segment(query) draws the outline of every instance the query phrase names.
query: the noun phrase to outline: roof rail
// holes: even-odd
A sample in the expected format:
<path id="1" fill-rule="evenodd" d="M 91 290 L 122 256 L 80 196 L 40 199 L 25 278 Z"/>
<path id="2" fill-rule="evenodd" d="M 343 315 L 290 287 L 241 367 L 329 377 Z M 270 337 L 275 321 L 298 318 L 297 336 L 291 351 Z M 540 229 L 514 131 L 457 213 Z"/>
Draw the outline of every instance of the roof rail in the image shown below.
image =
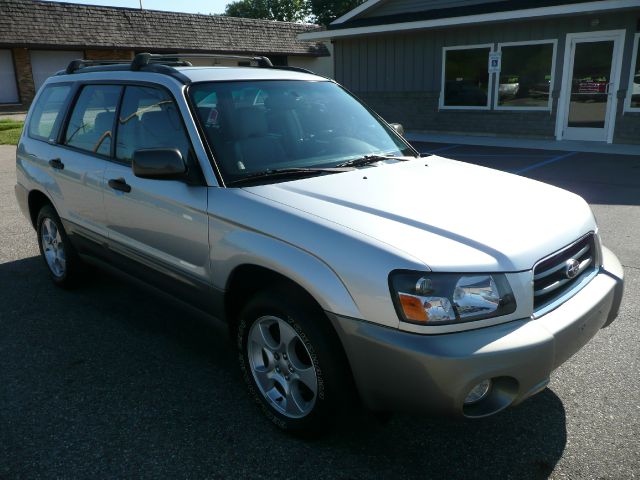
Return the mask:
<path id="1" fill-rule="evenodd" d="M 79 70 L 79 69 L 91 66 L 118 65 L 116 64 L 126 64 L 130 62 L 129 60 L 91 60 L 77 59 L 71 61 L 68 65 L 65 71 L 66 74 L 71 74 Z"/>
<path id="2" fill-rule="evenodd" d="M 308 69 L 300 67 L 290 66 L 273 66 L 272 68 L 280 70 L 292 71 L 316 75 L 314 72 Z"/>
<path id="3" fill-rule="evenodd" d="M 168 62 L 175 63 L 177 59 L 189 58 L 220 59 L 226 59 L 242 61 L 255 62 L 258 67 L 271 68 L 273 65 L 269 58 L 264 56 L 248 56 L 224 54 L 161 54 L 139 53 L 135 57 L 131 63 L 131 70 L 136 71 L 147 65 L 160 63 L 166 65 Z"/>

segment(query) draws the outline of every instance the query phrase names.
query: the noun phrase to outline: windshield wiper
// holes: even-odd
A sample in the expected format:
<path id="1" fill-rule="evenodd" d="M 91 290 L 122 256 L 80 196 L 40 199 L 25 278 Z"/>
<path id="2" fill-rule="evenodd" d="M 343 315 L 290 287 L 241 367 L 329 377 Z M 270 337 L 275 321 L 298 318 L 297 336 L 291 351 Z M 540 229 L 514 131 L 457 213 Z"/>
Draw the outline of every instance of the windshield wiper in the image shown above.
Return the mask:
<path id="1" fill-rule="evenodd" d="M 391 155 L 384 155 L 370 154 L 372 155 L 367 155 L 340 163 L 335 167 L 355 167 L 362 166 L 378 162 L 382 160 L 390 160 L 407 161 L 407 159 Z"/>
<path id="2" fill-rule="evenodd" d="M 262 179 L 271 178 L 295 176 L 302 176 L 317 173 L 339 173 L 353 170 L 354 169 L 343 166 L 339 166 L 337 167 L 330 167 L 288 168 L 269 169 L 262 171 L 252 173 L 242 178 L 228 182 L 226 184 L 231 185 L 243 183 Z"/>

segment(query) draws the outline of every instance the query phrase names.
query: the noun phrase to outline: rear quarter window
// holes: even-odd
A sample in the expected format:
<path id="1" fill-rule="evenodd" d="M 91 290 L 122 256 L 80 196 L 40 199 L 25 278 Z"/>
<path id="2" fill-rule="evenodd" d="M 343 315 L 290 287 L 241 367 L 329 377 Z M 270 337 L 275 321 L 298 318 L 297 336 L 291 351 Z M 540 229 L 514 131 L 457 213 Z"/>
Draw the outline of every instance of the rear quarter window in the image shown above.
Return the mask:
<path id="1" fill-rule="evenodd" d="M 62 113 L 66 105 L 71 89 L 71 85 L 50 85 L 45 88 L 39 97 L 32 113 L 28 129 L 28 135 L 32 138 L 50 142 L 54 142 L 62 117 Z"/>

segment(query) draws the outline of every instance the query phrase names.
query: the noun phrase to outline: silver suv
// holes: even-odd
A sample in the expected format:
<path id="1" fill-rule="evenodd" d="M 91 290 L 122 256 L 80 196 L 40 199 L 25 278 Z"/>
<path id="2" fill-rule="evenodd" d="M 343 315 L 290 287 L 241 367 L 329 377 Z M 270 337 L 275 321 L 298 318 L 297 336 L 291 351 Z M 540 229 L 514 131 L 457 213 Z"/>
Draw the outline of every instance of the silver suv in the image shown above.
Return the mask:
<path id="1" fill-rule="evenodd" d="M 592 212 L 583 199 L 571 193 L 521 177 L 434 156 L 422 158 L 397 131 L 336 83 L 300 70 L 273 67 L 265 57 L 244 60 L 256 66 L 195 68 L 183 59 L 140 54 L 129 64 L 98 65 L 78 60 L 43 85 L 30 111 L 17 152 L 17 200 L 36 230 L 41 252 L 54 283 L 65 288 L 78 283 L 86 262 L 129 275 L 228 323 L 248 390 L 270 420 L 289 432 L 317 432 L 356 410 L 438 412 L 475 418 L 491 415 L 544 389 L 552 372 L 616 317 L 622 295 L 623 271 L 616 257 L 601 244 Z"/>

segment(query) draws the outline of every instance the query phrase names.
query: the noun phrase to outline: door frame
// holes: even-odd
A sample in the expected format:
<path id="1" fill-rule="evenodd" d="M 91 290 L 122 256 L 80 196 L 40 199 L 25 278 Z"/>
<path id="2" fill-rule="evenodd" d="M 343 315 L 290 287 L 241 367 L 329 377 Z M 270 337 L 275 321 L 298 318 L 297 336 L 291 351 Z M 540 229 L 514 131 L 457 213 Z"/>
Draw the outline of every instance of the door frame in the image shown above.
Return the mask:
<path id="1" fill-rule="evenodd" d="M 612 143 L 614 134 L 618 100 L 617 95 L 620 85 L 621 71 L 625 42 L 626 29 L 615 30 L 573 33 L 567 34 L 565 42 L 562 80 L 556 116 L 556 140 L 563 140 L 568 121 L 569 105 L 574 62 L 574 42 L 588 41 L 595 42 L 601 40 L 614 40 L 614 47 L 612 61 L 612 71 L 610 91 L 611 93 L 605 119 L 605 143 Z"/>

